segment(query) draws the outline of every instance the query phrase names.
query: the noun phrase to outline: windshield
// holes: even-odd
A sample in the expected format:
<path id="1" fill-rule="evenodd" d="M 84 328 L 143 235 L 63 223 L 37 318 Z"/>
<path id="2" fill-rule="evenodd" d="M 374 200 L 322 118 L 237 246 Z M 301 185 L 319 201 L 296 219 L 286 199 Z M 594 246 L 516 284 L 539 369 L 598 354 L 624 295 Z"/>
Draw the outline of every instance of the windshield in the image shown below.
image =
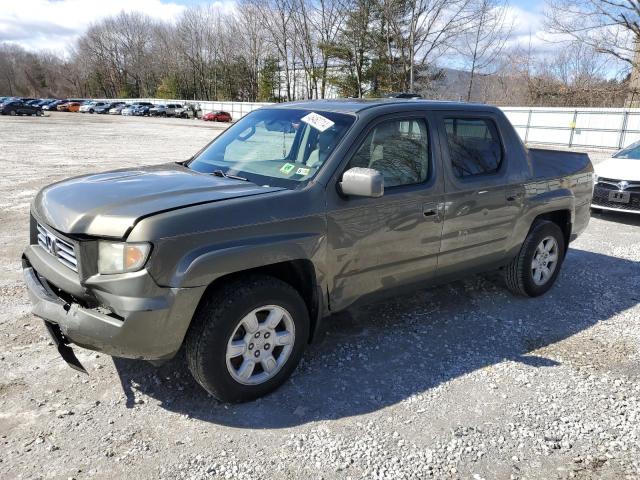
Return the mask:
<path id="1" fill-rule="evenodd" d="M 632 144 L 613 155 L 613 158 L 628 159 L 640 160 L 640 141 Z"/>
<path id="2" fill-rule="evenodd" d="M 255 183 L 276 186 L 295 187 L 311 179 L 325 162 L 354 120 L 352 116 L 328 112 L 314 112 L 309 110 L 289 109 L 261 109 L 248 114 L 223 133 L 189 164 L 190 168 L 198 172 L 209 173 L 219 170 L 227 174 L 241 176 Z"/>

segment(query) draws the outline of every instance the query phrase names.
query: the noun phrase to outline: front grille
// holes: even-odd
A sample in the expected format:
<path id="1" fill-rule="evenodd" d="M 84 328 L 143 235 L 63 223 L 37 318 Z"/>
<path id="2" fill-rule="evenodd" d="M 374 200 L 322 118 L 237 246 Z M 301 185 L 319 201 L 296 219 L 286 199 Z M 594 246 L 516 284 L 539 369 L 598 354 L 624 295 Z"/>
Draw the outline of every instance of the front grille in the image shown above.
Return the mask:
<path id="1" fill-rule="evenodd" d="M 597 186 L 603 189 L 610 190 L 619 190 L 635 192 L 640 192 L 640 182 L 630 182 L 616 179 L 604 178 L 599 178 Z M 624 188 L 622 189 L 620 188 L 620 184 L 624 182 Z"/>
<path id="2" fill-rule="evenodd" d="M 609 193 L 613 190 L 619 190 L 616 188 L 609 188 L 609 185 L 604 186 L 599 183 L 595 187 L 593 196 L 592 205 L 596 207 L 600 206 L 610 208 L 621 210 L 636 211 L 640 211 L 640 192 L 630 191 L 630 199 L 629 203 L 609 202 Z"/>
<path id="3" fill-rule="evenodd" d="M 77 272 L 77 260 L 74 245 L 66 240 L 64 240 L 49 230 L 38 223 L 37 226 L 37 240 L 39 245 L 59 260 L 64 265 L 76 272 Z"/>

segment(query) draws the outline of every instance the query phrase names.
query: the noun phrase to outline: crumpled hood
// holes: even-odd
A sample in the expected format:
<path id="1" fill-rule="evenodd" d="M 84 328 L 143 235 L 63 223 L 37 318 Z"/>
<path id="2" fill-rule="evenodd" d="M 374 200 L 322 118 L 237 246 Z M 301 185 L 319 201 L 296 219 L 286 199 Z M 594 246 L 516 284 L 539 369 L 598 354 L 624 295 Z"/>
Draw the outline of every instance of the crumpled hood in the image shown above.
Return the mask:
<path id="1" fill-rule="evenodd" d="M 119 170 L 69 179 L 43 188 L 37 195 L 32 206 L 37 217 L 55 229 L 67 234 L 80 234 L 105 237 L 123 238 L 139 219 L 161 212 L 189 206 L 247 196 L 264 194 L 282 190 L 282 188 L 259 186 L 253 183 L 214 176 L 195 172 L 178 164 L 171 164 L 128 170 Z"/>
<path id="2" fill-rule="evenodd" d="M 595 171 L 600 177 L 612 179 L 632 181 L 633 182 L 640 182 L 640 160 L 633 159 L 611 158 L 600 163 L 595 166 Z"/>

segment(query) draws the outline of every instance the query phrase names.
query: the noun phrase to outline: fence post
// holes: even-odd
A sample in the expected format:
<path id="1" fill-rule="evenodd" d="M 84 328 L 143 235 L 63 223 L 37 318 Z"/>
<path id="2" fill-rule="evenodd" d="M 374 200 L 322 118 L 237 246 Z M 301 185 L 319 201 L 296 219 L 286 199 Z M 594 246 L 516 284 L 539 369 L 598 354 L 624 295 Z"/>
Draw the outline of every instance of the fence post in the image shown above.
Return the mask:
<path id="1" fill-rule="evenodd" d="M 571 129 L 569 143 L 568 147 L 571 148 L 573 144 L 573 140 L 576 127 L 578 112 L 577 110 L 574 110 L 574 114 L 572 123 L 571 124 Z"/>
<path id="2" fill-rule="evenodd" d="M 620 149 L 624 148 L 624 141 L 626 136 L 626 132 L 628 125 L 629 110 L 625 110 L 623 114 L 623 118 L 618 144 L 618 149 Z"/>
<path id="3" fill-rule="evenodd" d="M 527 125 L 526 123 L 525 136 L 524 140 L 525 146 L 528 142 L 529 132 L 531 121 L 532 113 L 532 109 L 530 108 L 528 112 Z"/>

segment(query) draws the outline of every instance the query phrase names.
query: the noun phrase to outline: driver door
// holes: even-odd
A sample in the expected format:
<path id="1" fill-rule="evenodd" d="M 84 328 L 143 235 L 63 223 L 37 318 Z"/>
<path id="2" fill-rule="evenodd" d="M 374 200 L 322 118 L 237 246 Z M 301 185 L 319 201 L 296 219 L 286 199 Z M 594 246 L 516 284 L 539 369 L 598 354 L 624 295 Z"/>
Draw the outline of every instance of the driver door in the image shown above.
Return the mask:
<path id="1" fill-rule="evenodd" d="M 430 135 L 430 122 L 426 115 L 414 112 L 383 117 L 371 125 L 363 134 L 360 142 L 342 171 L 355 167 L 374 168 L 383 174 L 385 181 L 384 196 L 377 198 L 351 196 L 346 198 L 330 191 L 328 214 L 328 260 L 332 274 L 329 283 L 331 308 L 342 309 L 353 303 L 361 297 L 389 291 L 407 285 L 421 282 L 435 275 L 442 231 L 441 211 L 444 191 L 438 176 L 439 169 Z"/>

